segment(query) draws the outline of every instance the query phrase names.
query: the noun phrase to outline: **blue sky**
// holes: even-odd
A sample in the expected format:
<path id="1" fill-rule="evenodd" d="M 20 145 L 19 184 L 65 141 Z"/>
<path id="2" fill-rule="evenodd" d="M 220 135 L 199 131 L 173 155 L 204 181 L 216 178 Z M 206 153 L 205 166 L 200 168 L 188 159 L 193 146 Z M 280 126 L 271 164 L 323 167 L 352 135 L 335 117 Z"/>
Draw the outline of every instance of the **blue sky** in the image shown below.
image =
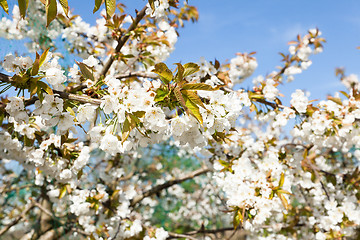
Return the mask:
<path id="1" fill-rule="evenodd" d="M 294 39 L 298 33 L 304 35 L 309 28 L 319 27 L 327 41 L 324 47 L 324 52 L 312 57 L 313 65 L 301 74 L 295 76 L 295 81 L 279 88 L 286 97 L 284 102 L 288 102 L 291 92 L 298 88 L 311 91 L 311 98 L 325 98 L 327 94 L 332 93 L 339 89 L 344 90 L 334 73 L 335 67 L 345 66 L 347 74 L 353 73 L 360 74 L 359 66 L 360 52 L 356 47 L 360 46 L 360 1 L 353 0 L 341 1 L 330 0 L 326 1 L 301 1 L 269 0 L 244 1 L 232 0 L 217 1 L 213 0 L 189 0 L 189 4 L 197 6 L 200 14 L 200 20 L 195 24 L 187 23 L 184 29 L 180 29 L 180 36 L 175 50 L 167 63 L 198 61 L 202 55 L 208 60 L 216 59 L 223 61 L 233 58 L 236 52 L 257 52 L 256 57 L 259 64 L 254 76 L 267 74 L 281 64 L 279 52 L 287 52 L 288 48 L 287 42 Z M 88 0 L 69 0 L 70 7 L 85 20 L 90 23 L 94 23 L 99 14 L 92 14 L 94 3 Z M 134 13 L 133 9 L 140 9 L 146 4 L 146 0 L 130 0 L 122 2 L 127 5 L 130 13 Z M 240 86 L 246 88 L 251 86 L 251 77 Z M 0 54 L 4 53 L 4 46 L 0 46 Z"/>

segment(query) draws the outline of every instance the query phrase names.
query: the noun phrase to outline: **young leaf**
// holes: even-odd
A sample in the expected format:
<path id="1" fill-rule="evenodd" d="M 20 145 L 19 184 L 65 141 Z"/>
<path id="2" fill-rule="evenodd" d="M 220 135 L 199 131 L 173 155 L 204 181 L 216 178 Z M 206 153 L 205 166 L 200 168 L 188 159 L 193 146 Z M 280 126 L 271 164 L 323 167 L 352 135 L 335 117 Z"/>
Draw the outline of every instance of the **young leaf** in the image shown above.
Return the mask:
<path id="1" fill-rule="evenodd" d="M 62 186 L 64 187 L 61 187 L 59 197 L 59 199 L 63 198 L 65 195 L 67 190 L 66 186 Z"/>
<path id="2" fill-rule="evenodd" d="M 95 79 L 93 75 L 89 69 L 84 63 L 78 62 L 77 61 L 78 66 L 79 64 L 80 70 L 82 74 L 86 79 L 90 79 L 90 80 L 94 81 Z"/>
<path id="3" fill-rule="evenodd" d="M 161 88 L 158 88 L 156 92 L 157 93 L 154 99 L 155 102 L 159 102 L 164 100 L 169 94 L 169 92 L 166 88 L 166 90 Z"/>
<path id="4" fill-rule="evenodd" d="M 175 81 L 177 82 L 181 82 L 183 79 L 184 71 L 184 67 L 179 63 L 175 63 L 177 66 L 177 73 L 175 77 Z"/>
<path id="5" fill-rule="evenodd" d="M 197 64 L 190 62 L 191 63 L 187 63 L 183 66 L 185 70 L 184 71 L 183 77 L 185 77 L 197 72 L 201 69 L 200 68 Z"/>
<path id="6" fill-rule="evenodd" d="M 46 58 L 50 48 L 49 48 L 45 50 L 40 57 L 39 62 L 39 67 L 41 67 L 44 62 Z"/>
<path id="7" fill-rule="evenodd" d="M 159 63 L 155 65 L 155 69 L 151 71 L 157 74 L 162 77 L 161 79 L 164 83 L 165 84 L 170 83 L 168 82 L 172 81 L 173 76 L 171 70 L 166 66 L 167 65 L 163 63 Z"/>
<path id="8" fill-rule="evenodd" d="M 47 0 L 46 8 L 47 22 L 46 28 L 47 27 L 48 27 L 51 22 L 56 18 L 57 14 L 57 5 L 56 0 Z"/>
<path id="9" fill-rule="evenodd" d="M 148 2 L 150 6 L 154 13 L 155 10 L 155 7 L 154 0 L 148 0 Z"/>
<path id="10" fill-rule="evenodd" d="M 284 195 L 277 191 L 278 192 L 276 192 L 282 203 L 286 210 L 288 210 L 289 206 L 289 205 Z"/>
<path id="11" fill-rule="evenodd" d="M 198 120 L 201 125 L 203 125 L 203 120 L 199 110 L 199 107 L 194 103 L 187 97 L 185 95 L 184 99 L 185 97 L 185 104 L 186 106 L 189 110 L 191 115 L 192 115 Z"/>
<path id="12" fill-rule="evenodd" d="M 0 5 L 4 10 L 8 15 L 8 7 L 7 0 L 0 0 Z"/>
<path id="13" fill-rule="evenodd" d="M 47 93 L 50 95 L 53 95 L 53 92 L 51 88 L 45 83 L 41 81 L 38 81 L 37 83 L 38 87 L 42 89 Z"/>
<path id="14" fill-rule="evenodd" d="M 68 4 L 68 0 L 59 0 L 60 3 L 67 17 L 68 17 L 68 13 L 69 9 Z"/>
<path id="15" fill-rule="evenodd" d="M 285 180 L 284 175 L 284 173 L 281 173 L 281 175 L 278 186 L 280 189 L 282 187 L 284 183 L 284 178 Z"/>
<path id="16" fill-rule="evenodd" d="M 215 89 L 209 85 L 204 83 L 192 83 L 194 84 L 188 83 L 190 84 L 184 84 L 182 87 L 183 90 L 203 90 L 210 91 L 214 91 L 217 89 Z"/>
<path id="17" fill-rule="evenodd" d="M 30 97 L 31 97 L 36 94 L 38 88 L 37 84 L 33 83 L 30 85 L 29 93 L 30 91 Z"/>
<path id="18" fill-rule="evenodd" d="M 233 219 L 233 224 L 234 230 L 235 228 L 236 230 L 240 223 L 243 223 L 243 216 L 241 212 L 241 209 L 239 209 L 236 211 L 235 212 Z"/>
<path id="19" fill-rule="evenodd" d="M 203 103 L 199 97 L 196 93 L 192 91 L 182 90 L 181 92 L 185 95 L 195 104 L 202 107 L 202 108 L 206 109 Z"/>
<path id="20" fill-rule="evenodd" d="M 126 118 L 123 124 L 122 135 L 122 142 L 123 142 L 127 139 L 130 134 L 131 130 L 135 128 L 136 126 L 136 124 L 133 118 L 128 114 L 127 114 Z"/>
<path id="21" fill-rule="evenodd" d="M 105 0 L 106 9 L 107 17 L 109 18 L 113 16 L 115 12 L 116 8 L 116 0 Z"/>
<path id="22" fill-rule="evenodd" d="M 175 87 L 174 89 L 174 93 L 177 100 L 185 110 L 187 114 L 188 113 L 189 114 L 187 107 L 185 103 L 185 101 L 179 87 Z"/>
<path id="23" fill-rule="evenodd" d="M 93 11 L 93 13 L 97 12 L 101 6 L 103 2 L 103 0 L 95 0 L 95 5 Z"/>
<path id="24" fill-rule="evenodd" d="M 38 74 L 39 68 L 39 63 L 40 57 L 38 53 L 36 51 L 36 58 L 33 64 L 31 75 L 34 76 Z"/>
<path id="25" fill-rule="evenodd" d="M 28 0 L 18 0 L 18 3 L 21 17 L 24 19 L 26 15 L 26 11 L 28 6 Z"/>
<path id="26" fill-rule="evenodd" d="M 70 113 L 70 115 L 73 115 L 71 116 L 76 117 L 74 110 L 70 107 L 67 107 L 66 111 Z"/>

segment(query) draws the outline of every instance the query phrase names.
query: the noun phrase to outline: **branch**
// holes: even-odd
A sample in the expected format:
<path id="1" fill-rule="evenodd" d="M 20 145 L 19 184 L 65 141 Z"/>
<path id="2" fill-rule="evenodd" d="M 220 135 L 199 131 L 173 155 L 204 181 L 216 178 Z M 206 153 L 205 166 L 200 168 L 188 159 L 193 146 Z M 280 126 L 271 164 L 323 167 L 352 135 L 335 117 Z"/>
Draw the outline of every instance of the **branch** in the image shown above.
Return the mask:
<path id="1" fill-rule="evenodd" d="M 4 227 L 4 228 L 0 230 L 0 236 L 1 236 L 7 232 L 10 228 L 18 223 L 21 219 L 25 218 L 26 214 L 34 207 L 34 204 L 32 203 L 28 205 L 21 214 L 22 215 L 20 215 L 9 224 Z"/>
<path id="2" fill-rule="evenodd" d="M 60 98 L 77 101 L 77 102 L 94 104 L 95 105 L 100 105 L 102 102 L 102 100 L 98 99 L 90 98 L 92 97 L 82 96 L 65 92 L 56 90 L 53 90 L 54 93 L 59 95 Z M 11 77 L 5 74 L 1 73 L 0 74 L 0 81 L 3 82 L 12 83 L 13 81 Z M 25 105 L 30 105 L 39 99 L 37 97 L 33 97 L 32 99 L 26 100 Z"/>
<path id="3" fill-rule="evenodd" d="M 211 234 L 223 232 L 227 231 L 231 231 L 235 229 L 233 227 L 229 227 L 227 228 L 216 229 L 208 230 L 204 229 L 196 231 L 193 231 L 185 233 L 187 235 L 195 235 L 200 233 L 207 234 Z"/>
<path id="4" fill-rule="evenodd" d="M 186 233 L 180 234 L 176 233 L 168 232 L 169 233 L 169 237 L 166 239 L 180 238 L 184 238 L 197 240 L 196 238 L 192 237 L 191 236 L 191 235 L 202 234 L 211 234 L 222 233 L 228 231 L 234 231 L 234 228 L 232 227 L 227 227 L 229 228 L 225 228 L 209 230 L 203 229 L 195 231 L 191 231 Z"/>
<path id="5" fill-rule="evenodd" d="M 141 71 L 137 72 L 131 72 L 127 74 L 120 74 L 115 77 L 118 79 L 128 78 L 135 77 L 140 77 L 156 79 L 158 78 L 158 75 L 154 73 L 140 72 Z"/>
<path id="6" fill-rule="evenodd" d="M 64 92 L 55 90 L 52 91 L 57 94 L 58 94 L 61 98 L 71 100 L 77 101 L 83 103 L 88 103 L 96 105 L 100 105 L 103 101 L 99 99 L 96 99 L 89 97 L 82 96 L 74 94 Z"/>
<path id="7" fill-rule="evenodd" d="M 145 198 L 152 195 L 157 193 L 176 184 L 178 184 L 189 179 L 191 179 L 195 177 L 206 173 L 212 171 L 208 168 L 201 168 L 196 170 L 181 178 L 171 180 L 159 185 L 155 186 L 151 189 L 147 191 L 142 194 L 138 195 L 131 200 L 131 202 L 130 206 L 133 207 Z"/>
<path id="8" fill-rule="evenodd" d="M 120 52 L 121 49 L 125 44 L 129 38 L 130 36 L 130 32 L 133 31 L 141 20 L 146 14 L 145 11 L 146 13 L 147 6 L 145 6 L 141 11 L 137 13 L 136 17 L 125 33 L 118 39 L 118 43 L 115 49 L 115 54 Z M 110 59 L 106 62 L 103 69 L 101 73 L 101 76 L 105 76 L 112 64 L 115 59 L 114 55 L 111 55 Z"/>
<path id="9" fill-rule="evenodd" d="M 53 218 L 55 218 L 54 214 L 49 211 L 49 210 L 45 208 L 39 203 L 35 201 L 35 200 L 31 198 L 32 204 L 37 207 L 42 211 L 49 216 Z"/>
<path id="10" fill-rule="evenodd" d="M 198 240 L 198 239 L 191 236 L 185 234 L 181 234 L 170 232 L 168 232 L 169 236 L 167 239 L 178 238 L 183 238 L 193 240 Z"/>
<path id="11" fill-rule="evenodd" d="M 267 101 L 264 99 L 252 99 L 257 102 L 262 103 L 271 107 L 274 109 L 280 108 L 283 109 L 285 108 L 285 106 L 271 102 Z"/>

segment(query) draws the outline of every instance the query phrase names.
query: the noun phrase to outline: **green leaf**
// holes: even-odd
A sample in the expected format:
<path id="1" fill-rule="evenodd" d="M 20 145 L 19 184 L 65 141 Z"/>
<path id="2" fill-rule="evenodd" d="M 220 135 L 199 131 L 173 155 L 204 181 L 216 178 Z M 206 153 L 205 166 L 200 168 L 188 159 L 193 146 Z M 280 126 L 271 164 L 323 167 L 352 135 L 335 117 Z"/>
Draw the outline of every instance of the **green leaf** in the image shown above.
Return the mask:
<path id="1" fill-rule="evenodd" d="M 2 125 L 4 118 L 4 113 L 0 113 L 0 125 Z"/>
<path id="2" fill-rule="evenodd" d="M 139 111 L 131 113 L 135 116 L 135 117 L 140 118 L 144 117 L 146 112 L 144 111 Z"/>
<path id="3" fill-rule="evenodd" d="M 68 4 L 68 0 L 59 0 L 60 3 L 67 17 L 68 17 L 68 13 L 69 9 Z"/>
<path id="4" fill-rule="evenodd" d="M 67 190 L 66 186 L 62 186 L 64 187 L 61 187 L 60 191 L 59 198 L 60 199 L 64 197 L 67 191 Z"/>
<path id="5" fill-rule="evenodd" d="M 169 91 L 166 89 L 158 88 L 156 92 L 157 93 L 154 99 L 155 102 L 159 102 L 164 100 L 169 94 Z"/>
<path id="6" fill-rule="evenodd" d="M 276 192 L 282 203 L 286 210 L 288 210 L 289 206 L 289 205 L 284 195 L 277 191 L 278 192 Z"/>
<path id="7" fill-rule="evenodd" d="M 36 94 L 36 93 L 38 89 L 38 88 L 37 84 L 32 82 L 29 89 L 30 94 L 30 98 L 31 97 Z"/>
<path id="8" fill-rule="evenodd" d="M 188 115 L 189 113 L 188 109 L 187 107 L 183 96 L 181 92 L 179 87 L 175 87 L 174 89 L 174 93 L 177 100 L 185 110 Z"/>
<path id="9" fill-rule="evenodd" d="M 4 10 L 8 15 L 8 7 L 7 0 L 0 0 L 0 5 Z"/>
<path id="10" fill-rule="evenodd" d="M 148 0 L 148 2 L 150 6 L 154 13 L 155 9 L 155 3 L 154 5 L 155 0 Z"/>
<path id="11" fill-rule="evenodd" d="M 209 85 L 204 83 L 191 83 L 187 84 L 184 84 L 182 87 L 183 90 L 200 90 L 211 91 L 215 91 L 216 89 Z"/>
<path id="12" fill-rule="evenodd" d="M 155 65 L 155 69 L 151 71 L 157 74 L 162 77 L 161 80 L 162 80 L 164 84 L 168 84 L 171 80 L 172 81 L 173 76 L 171 70 L 166 66 L 167 65 L 163 63 L 159 63 Z"/>
<path id="13" fill-rule="evenodd" d="M 40 57 L 38 53 L 36 51 L 36 58 L 33 64 L 32 69 L 31 75 L 34 76 L 38 74 L 39 68 L 39 63 Z"/>
<path id="14" fill-rule="evenodd" d="M 282 194 L 294 195 L 293 194 L 286 190 L 280 189 L 276 191 L 279 193 Z"/>
<path id="15" fill-rule="evenodd" d="M 113 16 L 115 12 L 116 8 L 116 0 L 105 0 L 106 10 L 107 16 L 108 18 Z"/>
<path id="16" fill-rule="evenodd" d="M 235 212 L 233 219 L 233 225 L 234 229 L 238 229 L 236 228 L 240 225 L 239 224 L 243 222 L 243 216 L 241 212 L 241 209 L 239 209 L 236 211 Z"/>
<path id="17" fill-rule="evenodd" d="M 80 70 L 82 74 L 86 79 L 91 79 L 89 80 L 95 81 L 95 79 L 93 75 L 87 66 L 88 65 L 84 65 L 86 64 L 79 62 L 75 62 L 79 65 L 80 69 Z"/>
<path id="18" fill-rule="evenodd" d="M 93 11 L 93 13 L 97 12 L 101 6 L 103 2 L 103 0 L 95 0 L 95 5 Z"/>
<path id="19" fill-rule="evenodd" d="M 192 115 L 198 120 L 201 125 L 203 125 L 203 120 L 199 110 L 199 107 L 188 98 L 189 97 L 184 96 L 185 100 L 185 104 L 188 109 L 189 110 L 191 115 Z"/>
<path id="20" fill-rule="evenodd" d="M 131 131 L 136 127 L 136 123 L 132 117 L 131 118 L 130 114 L 126 114 L 126 118 L 123 124 L 122 135 L 122 143 L 127 139 L 130 134 Z"/>
<path id="21" fill-rule="evenodd" d="M 71 116 L 76 117 L 75 113 L 71 107 L 67 107 L 66 111 L 70 113 L 70 115 L 73 115 Z"/>
<path id="22" fill-rule="evenodd" d="M 183 79 L 184 71 L 184 67 L 179 63 L 175 63 L 177 66 L 177 73 L 175 77 L 175 82 L 181 82 Z"/>
<path id="23" fill-rule="evenodd" d="M 48 27 L 51 22 L 56 18 L 57 14 L 57 5 L 56 0 L 47 0 L 46 8 L 47 22 L 46 28 L 47 27 Z"/>
<path id="24" fill-rule="evenodd" d="M 44 62 L 46 58 L 50 48 L 49 48 L 45 50 L 40 57 L 39 62 L 39 67 L 41 67 Z"/>
<path id="25" fill-rule="evenodd" d="M 199 97 L 196 93 L 192 91 L 182 90 L 181 92 L 185 95 L 195 104 L 202 107 L 202 108 L 206 109 L 203 103 Z"/>
<path id="26" fill-rule="evenodd" d="M 197 64 L 190 62 L 191 63 L 187 63 L 183 66 L 184 68 L 184 74 L 183 76 L 185 77 L 197 72 L 201 69 L 200 68 Z"/>
<path id="27" fill-rule="evenodd" d="M 284 182 L 284 173 L 281 173 L 281 175 L 278 186 L 280 188 L 283 186 Z"/>
<path id="28" fill-rule="evenodd" d="M 21 17 L 24 19 L 26 15 L 26 11 L 28 6 L 28 0 L 18 0 L 18 3 Z"/>
<path id="29" fill-rule="evenodd" d="M 45 83 L 41 81 L 38 81 L 37 83 L 38 87 L 42 89 L 47 93 L 50 95 L 53 95 L 53 92 L 51 88 Z"/>

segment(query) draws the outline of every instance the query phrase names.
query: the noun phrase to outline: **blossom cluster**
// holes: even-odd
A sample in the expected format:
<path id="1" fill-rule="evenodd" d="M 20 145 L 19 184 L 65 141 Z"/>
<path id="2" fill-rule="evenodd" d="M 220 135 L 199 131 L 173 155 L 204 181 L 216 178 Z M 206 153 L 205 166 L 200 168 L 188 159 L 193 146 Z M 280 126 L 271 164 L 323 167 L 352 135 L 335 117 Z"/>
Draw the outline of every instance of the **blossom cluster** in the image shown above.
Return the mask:
<path id="1" fill-rule="evenodd" d="M 37 28 L 32 25 L 36 16 L 45 26 L 46 18 L 39 11 L 42 3 L 35 1 L 29 3 L 29 18 L 21 19 L 18 6 L 13 9 L 13 20 L 1 19 L 0 36 L 10 39 L 30 38 L 33 42 L 28 51 L 43 49 L 41 55 L 37 53 L 35 59 L 8 54 L 2 64 L 3 69 L 12 75 L 8 78 L 1 75 L 2 86 L 20 88 L 19 94 L 2 99 L 0 105 L 0 172 L 5 187 L 0 189 L 0 201 L 5 207 L 0 212 L 0 216 L 6 216 L 0 226 L 14 226 L 8 229 L 12 234 L 29 235 L 35 238 L 48 233 L 42 230 L 32 231 L 30 221 L 40 221 L 54 230 L 60 224 L 63 231 L 73 237 L 97 239 L 133 239 L 162 240 L 172 237 L 185 237 L 203 233 L 216 227 L 240 227 L 246 230 L 250 239 L 326 239 L 358 236 L 357 229 L 360 225 L 359 189 L 360 129 L 360 96 L 357 76 L 342 74 L 341 79 L 349 91 L 336 94 L 315 104 L 307 93 L 299 89 L 292 93 L 289 106 L 283 105 L 278 87 L 286 76 L 288 81 L 311 65 L 310 55 L 322 52 L 323 39 L 319 30 L 313 29 L 297 41 L 290 42 L 289 55 L 283 55 L 285 64 L 279 71 L 254 78 L 254 88 L 233 90 L 233 87 L 252 75 L 258 65 L 253 54 L 239 54 L 228 63 L 210 62 L 202 58 L 199 63 L 176 64 L 176 70 L 172 71 L 163 63 L 174 49 L 177 39 L 177 21 L 188 19 L 185 7 L 177 11 L 174 1 L 157 0 L 148 2 L 143 22 L 137 14 L 135 19 L 122 12 L 101 18 L 92 26 L 76 16 L 55 21 L 47 28 Z M 61 35 L 67 45 L 66 51 L 81 59 L 71 67 L 63 67 L 54 44 L 56 38 Z M 20 174 L 7 165 L 14 161 L 22 168 Z M 42 212 L 59 220 L 44 222 Z M 290 119 L 295 119 L 296 125 L 288 132 Z M 40 38 L 50 40 L 47 46 L 41 45 Z M 6 202 L 14 198 L 14 206 Z M 35 217 L 22 220 L 28 214 Z M 30 93 L 21 95 L 26 90 Z"/>

